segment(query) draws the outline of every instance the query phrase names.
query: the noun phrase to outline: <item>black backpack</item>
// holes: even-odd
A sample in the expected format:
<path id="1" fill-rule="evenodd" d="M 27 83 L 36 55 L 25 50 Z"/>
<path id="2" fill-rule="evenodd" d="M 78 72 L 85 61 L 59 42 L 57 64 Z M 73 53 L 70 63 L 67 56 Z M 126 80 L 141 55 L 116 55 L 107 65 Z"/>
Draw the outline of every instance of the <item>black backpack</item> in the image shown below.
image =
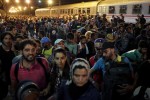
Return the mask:
<path id="1" fill-rule="evenodd" d="M 49 81 L 49 74 L 46 69 L 44 64 L 42 62 L 42 58 L 38 57 L 36 57 L 37 62 L 41 65 L 44 70 L 46 78 L 47 84 Z M 17 82 L 19 82 L 18 77 L 19 63 L 18 61 L 17 64 L 16 64 L 14 72 Z"/>
<path id="2" fill-rule="evenodd" d="M 113 100 L 111 99 L 113 94 L 118 94 L 117 91 L 117 89 L 119 89 L 118 85 L 127 84 L 132 84 L 133 81 L 132 76 L 133 72 L 132 74 L 132 70 L 128 63 L 126 63 L 123 61 L 125 57 L 121 57 L 121 62 L 113 62 L 115 61 L 111 62 L 105 63 L 105 71 L 106 71 L 103 78 L 103 83 L 104 83 L 102 88 L 103 94 L 103 98 L 105 98 L 107 100 Z"/>

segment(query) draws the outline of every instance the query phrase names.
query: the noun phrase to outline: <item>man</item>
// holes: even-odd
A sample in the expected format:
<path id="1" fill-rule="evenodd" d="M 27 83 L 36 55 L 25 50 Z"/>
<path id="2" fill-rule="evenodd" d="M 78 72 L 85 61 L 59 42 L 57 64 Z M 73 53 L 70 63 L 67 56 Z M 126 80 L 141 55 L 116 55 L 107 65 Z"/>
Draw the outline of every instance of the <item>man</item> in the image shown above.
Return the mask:
<path id="1" fill-rule="evenodd" d="M 103 100 L 129 100 L 130 97 L 132 93 L 133 88 L 135 84 L 133 74 L 133 68 L 132 68 L 130 63 L 128 59 L 120 56 L 116 54 L 115 48 L 114 47 L 114 43 L 110 42 L 104 42 L 103 46 L 102 44 L 103 53 L 103 57 L 100 58 L 92 68 L 90 72 L 91 73 L 95 70 L 102 70 L 103 74 L 103 84 L 104 82 L 102 89 L 102 94 Z"/>
<path id="2" fill-rule="evenodd" d="M 83 35 L 80 36 L 80 41 L 77 47 L 77 56 L 75 56 L 79 58 L 83 58 L 87 59 L 87 55 L 89 54 L 89 50 L 87 46 L 87 44 L 86 37 Z"/>
<path id="3" fill-rule="evenodd" d="M 18 63 L 12 65 L 10 73 L 12 89 L 15 91 L 16 90 L 16 86 L 17 86 L 19 82 L 27 80 L 30 80 L 37 84 L 39 87 L 42 95 L 47 95 L 49 90 L 49 84 L 46 78 L 47 77 L 45 73 L 49 73 L 48 72 L 49 69 L 47 60 L 43 58 L 38 58 L 37 60 L 36 55 L 36 44 L 33 40 L 27 39 L 28 40 L 23 40 L 20 45 L 20 49 L 22 53 L 22 57 Z M 40 59 L 41 63 L 40 63 L 38 59 Z M 16 73 L 16 68 L 18 69 L 17 72 Z M 18 68 L 17 67 L 18 65 Z"/>
<path id="4" fill-rule="evenodd" d="M 73 33 L 68 33 L 67 36 L 67 40 L 65 42 L 65 46 L 70 50 L 68 51 L 74 55 L 78 54 L 77 53 L 77 43 L 75 42 Z"/>
<path id="5" fill-rule="evenodd" d="M 102 38 L 98 38 L 94 41 L 94 45 L 96 53 L 94 56 L 90 57 L 89 61 L 91 66 L 93 67 L 95 63 L 96 63 L 99 58 L 103 56 L 102 47 L 103 44 L 105 40 Z M 92 76 L 94 80 L 97 84 L 98 85 L 96 85 L 98 89 L 101 89 L 102 81 L 102 72 L 98 70 L 96 72 L 95 70 L 92 74 Z"/>
<path id="6" fill-rule="evenodd" d="M 105 60 L 105 69 L 103 89 L 102 90 L 103 100 L 129 100 L 130 97 L 132 93 L 133 88 L 135 85 L 133 74 L 133 69 L 128 59 L 124 57 L 122 57 L 116 54 L 114 46 L 115 45 L 111 42 L 104 42 L 103 47 L 102 45 L 103 51 L 103 56 Z"/>
<path id="7" fill-rule="evenodd" d="M 41 43 L 43 48 L 42 53 L 45 57 L 47 60 L 49 57 L 50 55 L 51 57 L 52 53 L 53 47 L 51 43 L 51 41 L 48 37 L 44 37 L 41 39 Z"/>
<path id="8" fill-rule="evenodd" d="M 122 56 L 123 56 L 127 57 L 130 61 L 137 64 L 142 62 L 146 60 L 147 60 L 148 56 L 148 46 L 147 41 L 141 40 L 140 42 L 139 40 L 138 48 L 133 50 L 131 50 L 122 54 Z"/>
<path id="9" fill-rule="evenodd" d="M 102 50 L 102 46 L 105 40 L 102 38 L 97 38 L 94 42 L 94 47 L 96 52 L 94 56 L 90 57 L 89 62 L 90 60 L 90 65 L 93 66 L 94 66 L 95 62 L 101 57 L 102 57 L 103 53 Z"/>

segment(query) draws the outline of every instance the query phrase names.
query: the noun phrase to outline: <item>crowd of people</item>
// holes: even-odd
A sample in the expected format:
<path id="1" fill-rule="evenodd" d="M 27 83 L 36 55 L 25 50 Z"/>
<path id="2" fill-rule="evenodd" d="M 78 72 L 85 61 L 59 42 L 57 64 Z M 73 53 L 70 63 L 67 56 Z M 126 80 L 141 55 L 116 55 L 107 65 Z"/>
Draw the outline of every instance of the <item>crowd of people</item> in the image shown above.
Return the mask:
<path id="1" fill-rule="evenodd" d="M 146 22 L 144 15 L 138 15 L 135 23 L 125 23 L 123 15 L 117 16 L 113 15 L 111 21 L 107 21 L 106 14 L 102 16 L 88 16 L 90 17 L 81 16 L 78 18 L 48 18 L 26 17 L 22 16 L 16 17 L 9 17 L 4 22 L 0 24 L 0 39 L 1 43 L 0 48 L 0 99 L 3 100 L 10 97 L 11 100 L 82 100 L 149 100 L 150 98 L 150 58 L 150 23 Z"/>

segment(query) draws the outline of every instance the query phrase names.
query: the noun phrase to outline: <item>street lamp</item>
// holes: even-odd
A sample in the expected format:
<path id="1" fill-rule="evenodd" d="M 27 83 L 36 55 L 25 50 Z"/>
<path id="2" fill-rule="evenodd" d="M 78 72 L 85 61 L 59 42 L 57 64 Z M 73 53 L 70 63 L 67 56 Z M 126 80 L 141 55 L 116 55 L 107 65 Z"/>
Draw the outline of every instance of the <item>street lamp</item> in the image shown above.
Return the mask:
<path id="1" fill-rule="evenodd" d="M 16 3 L 18 4 L 20 1 L 19 0 L 15 0 Z"/>
<path id="2" fill-rule="evenodd" d="M 54 2 L 52 0 L 48 0 L 48 6 L 52 4 Z"/>
<path id="3" fill-rule="evenodd" d="M 40 3 L 41 3 L 41 0 L 37 1 Z"/>
<path id="4" fill-rule="evenodd" d="M 5 0 L 6 3 L 9 3 L 9 0 Z"/>

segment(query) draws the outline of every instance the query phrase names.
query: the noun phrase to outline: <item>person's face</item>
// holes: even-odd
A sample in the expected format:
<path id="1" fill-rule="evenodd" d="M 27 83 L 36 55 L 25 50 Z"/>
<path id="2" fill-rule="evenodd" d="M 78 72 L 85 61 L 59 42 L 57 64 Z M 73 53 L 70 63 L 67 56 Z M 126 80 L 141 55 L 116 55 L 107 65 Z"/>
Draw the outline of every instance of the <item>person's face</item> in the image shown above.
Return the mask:
<path id="1" fill-rule="evenodd" d="M 54 59 L 54 60 L 56 64 L 59 68 L 64 68 L 66 61 L 67 60 L 66 55 L 62 54 L 64 53 L 58 52 L 60 53 L 56 53 Z"/>
<path id="2" fill-rule="evenodd" d="M 35 60 L 36 52 L 37 49 L 35 49 L 37 48 L 29 44 L 27 44 L 22 51 L 22 53 L 23 57 L 26 61 L 31 62 Z"/>
<path id="3" fill-rule="evenodd" d="M 102 43 L 98 43 L 98 42 L 94 44 L 96 53 L 101 54 L 102 54 Z"/>
<path id="4" fill-rule="evenodd" d="M 12 45 L 13 40 L 12 39 L 10 35 L 6 35 L 3 40 L 3 44 L 8 47 L 11 47 Z"/>
<path id="5" fill-rule="evenodd" d="M 74 39 L 68 39 L 70 43 L 74 43 L 75 42 Z"/>
<path id="6" fill-rule="evenodd" d="M 103 56 L 106 60 L 110 60 L 112 57 L 113 53 L 113 49 L 112 48 L 108 48 L 103 51 Z"/>
<path id="7" fill-rule="evenodd" d="M 87 34 L 86 37 L 87 40 L 90 40 L 91 39 L 91 35 L 89 34 Z"/>
<path id="8" fill-rule="evenodd" d="M 50 42 L 47 42 L 42 44 L 43 48 L 48 49 L 50 48 L 51 44 Z"/>
<path id="9" fill-rule="evenodd" d="M 36 50 L 37 54 L 40 54 L 42 52 L 41 48 L 41 44 L 37 43 L 36 42 L 37 48 L 36 47 L 37 51 Z"/>
<path id="10" fill-rule="evenodd" d="M 85 44 L 86 42 L 86 38 L 84 38 L 81 40 L 81 44 Z"/>
<path id="11" fill-rule="evenodd" d="M 57 47 L 65 48 L 64 41 L 59 41 L 61 42 L 57 43 Z"/>
<path id="12" fill-rule="evenodd" d="M 75 69 L 75 70 L 73 74 L 73 78 L 72 76 L 73 81 L 77 86 L 81 86 L 85 85 L 88 81 L 89 76 L 88 75 L 88 71 L 84 68 L 80 69 L 79 68 Z"/>
<path id="13" fill-rule="evenodd" d="M 141 48 L 141 52 L 142 54 L 146 54 L 147 52 L 147 48 Z"/>

